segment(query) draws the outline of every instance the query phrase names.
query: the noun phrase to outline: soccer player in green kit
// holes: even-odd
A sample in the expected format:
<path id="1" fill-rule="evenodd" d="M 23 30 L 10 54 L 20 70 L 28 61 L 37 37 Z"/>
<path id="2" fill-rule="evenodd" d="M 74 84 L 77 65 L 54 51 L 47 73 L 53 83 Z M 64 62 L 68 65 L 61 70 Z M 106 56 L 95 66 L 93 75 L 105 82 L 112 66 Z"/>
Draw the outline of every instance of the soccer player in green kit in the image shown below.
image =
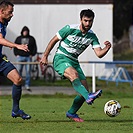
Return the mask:
<path id="1" fill-rule="evenodd" d="M 105 47 L 101 48 L 97 37 L 90 28 L 91 29 L 94 19 L 95 15 L 93 11 L 89 9 L 85 9 L 80 12 L 80 24 L 74 25 L 76 24 L 71 25 L 67 25 L 58 31 L 55 36 L 51 39 L 48 45 L 40 62 L 42 64 L 47 65 L 48 63 L 48 56 L 50 52 L 58 41 L 59 41 L 59 47 L 58 47 L 53 60 L 53 64 L 55 71 L 63 77 L 69 79 L 72 84 L 73 88 L 78 92 L 78 95 L 75 97 L 72 105 L 66 114 L 66 118 L 67 117 L 77 122 L 83 122 L 84 120 L 79 117 L 76 113 L 81 107 L 84 102 L 85 102 L 89 105 L 91 105 L 95 99 L 99 97 L 101 95 L 102 91 L 103 90 L 98 90 L 97 92 L 93 93 L 89 93 L 88 87 L 87 83 L 86 78 L 82 70 L 78 61 L 78 56 L 91 44 L 94 51 L 96 55 L 100 58 L 102 58 L 108 52 L 111 47 L 111 43 L 108 41 L 104 41 Z"/>

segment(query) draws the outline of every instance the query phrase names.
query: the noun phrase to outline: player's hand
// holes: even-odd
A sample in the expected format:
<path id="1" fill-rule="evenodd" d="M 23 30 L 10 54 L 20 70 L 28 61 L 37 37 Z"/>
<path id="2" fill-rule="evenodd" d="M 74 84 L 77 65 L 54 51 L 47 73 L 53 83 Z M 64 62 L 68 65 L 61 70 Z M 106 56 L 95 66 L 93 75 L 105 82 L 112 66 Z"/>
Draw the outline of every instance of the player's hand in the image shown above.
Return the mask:
<path id="1" fill-rule="evenodd" d="M 17 45 L 17 49 L 24 50 L 22 51 L 29 52 L 28 45 L 26 44 L 20 44 L 22 45 Z"/>
<path id="2" fill-rule="evenodd" d="M 45 65 L 49 64 L 48 63 L 48 61 L 47 57 L 43 56 L 40 61 L 40 64 Z"/>
<path id="3" fill-rule="evenodd" d="M 105 41 L 104 43 L 107 49 L 110 49 L 111 47 L 111 43 L 109 41 Z"/>

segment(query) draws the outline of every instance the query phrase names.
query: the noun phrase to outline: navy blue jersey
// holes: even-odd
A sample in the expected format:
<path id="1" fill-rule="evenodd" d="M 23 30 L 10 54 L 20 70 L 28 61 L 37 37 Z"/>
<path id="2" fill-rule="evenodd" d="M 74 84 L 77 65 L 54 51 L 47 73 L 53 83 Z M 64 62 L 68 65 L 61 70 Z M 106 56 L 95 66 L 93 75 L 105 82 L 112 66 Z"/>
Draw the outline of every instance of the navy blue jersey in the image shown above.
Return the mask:
<path id="1" fill-rule="evenodd" d="M 6 32 L 6 28 L 8 23 L 2 24 L 0 21 L 0 32 L 3 36 L 3 38 L 5 38 Z M 2 49 L 3 45 L 0 44 L 0 57 L 2 57 Z"/>

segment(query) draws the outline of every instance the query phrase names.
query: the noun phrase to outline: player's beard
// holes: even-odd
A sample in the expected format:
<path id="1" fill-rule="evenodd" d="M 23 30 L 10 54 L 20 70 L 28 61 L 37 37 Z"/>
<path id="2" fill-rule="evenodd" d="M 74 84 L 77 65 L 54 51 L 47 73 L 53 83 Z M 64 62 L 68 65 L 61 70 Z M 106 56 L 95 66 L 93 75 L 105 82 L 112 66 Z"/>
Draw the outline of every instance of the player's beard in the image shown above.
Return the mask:
<path id="1" fill-rule="evenodd" d="M 10 21 L 12 17 L 8 17 L 10 18 L 5 18 L 4 20 L 5 22 L 9 22 Z"/>
<path id="2" fill-rule="evenodd" d="M 83 23 L 82 24 L 82 29 L 86 32 L 88 32 L 90 30 L 91 26 L 85 27 Z"/>

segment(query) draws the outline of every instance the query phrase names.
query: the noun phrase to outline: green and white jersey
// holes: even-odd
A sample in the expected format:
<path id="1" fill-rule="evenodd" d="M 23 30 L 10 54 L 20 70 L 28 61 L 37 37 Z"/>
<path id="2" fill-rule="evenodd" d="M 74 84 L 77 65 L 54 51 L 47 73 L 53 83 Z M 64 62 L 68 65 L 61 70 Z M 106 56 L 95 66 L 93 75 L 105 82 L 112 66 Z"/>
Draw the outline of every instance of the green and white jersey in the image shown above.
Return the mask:
<path id="1" fill-rule="evenodd" d="M 60 40 L 59 47 L 57 49 L 56 53 L 61 54 L 63 54 L 69 57 L 69 58 L 77 60 L 79 55 L 91 44 L 93 49 L 94 48 L 100 47 L 100 46 L 97 36 L 92 32 L 94 31 L 90 30 L 85 34 L 82 33 L 79 27 L 81 25 L 77 24 L 79 25 L 67 25 L 60 30 L 56 33 L 57 36 Z"/>

